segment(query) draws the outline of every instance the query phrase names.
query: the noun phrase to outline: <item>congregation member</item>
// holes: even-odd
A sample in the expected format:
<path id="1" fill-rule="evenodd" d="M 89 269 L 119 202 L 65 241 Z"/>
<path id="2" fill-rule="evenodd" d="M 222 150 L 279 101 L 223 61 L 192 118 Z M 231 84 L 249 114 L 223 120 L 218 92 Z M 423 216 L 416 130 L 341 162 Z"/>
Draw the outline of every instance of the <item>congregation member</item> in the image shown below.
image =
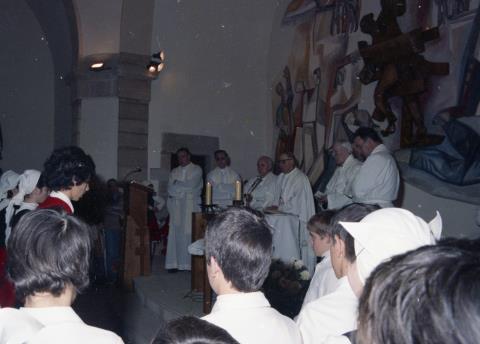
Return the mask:
<path id="1" fill-rule="evenodd" d="M 23 338 L 23 342 L 56 344 L 61 343 L 123 343 L 120 337 L 111 332 L 87 325 L 78 316 L 71 307 L 77 295 L 89 285 L 89 265 L 91 249 L 91 237 L 89 227 L 79 219 L 69 215 L 65 212 L 51 209 L 43 209 L 30 212 L 22 217 L 13 232 L 8 243 L 8 269 L 10 277 L 15 286 L 17 297 L 25 306 L 17 310 L 5 308 L 0 310 L 0 332 L 3 338 L 18 338 L 28 334 L 30 338 Z M 21 323 L 11 324 L 22 319 L 28 320 Z M 17 313 L 16 317 L 11 317 L 12 313 Z"/>
<path id="2" fill-rule="evenodd" d="M 346 141 L 338 141 L 333 146 L 333 153 L 337 167 L 334 173 L 328 183 L 324 192 L 319 199 L 319 202 L 324 209 L 339 209 L 347 205 L 352 203 L 351 189 L 351 185 L 360 168 L 362 163 L 352 155 L 352 147 L 350 143 Z"/>
<path id="3" fill-rule="evenodd" d="M 5 239 L 7 243 L 12 229 L 20 219 L 24 215 L 28 212 L 36 209 L 39 203 L 42 203 L 48 196 L 48 189 L 45 184 L 45 181 L 40 171 L 35 170 L 26 170 L 20 175 L 17 194 L 12 198 L 6 209 L 5 221 L 6 227 L 6 232 Z"/>
<path id="4" fill-rule="evenodd" d="M 191 242 L 192 218 L 192 213 L 198 211 L 201 200 L 201 192 L 203 187 L 202 170 L 199 166 L 192 163 L 190 151 L 186 148 L 179 148 L 176 153 L 179 166 L 172 170 L 169 177 L 167 206 L 169 213 L 169 228 L 165 266 L 166 269 L 191 270 L 191 257 L 188 251 L 188 246 Z"/>
<path id="5" fill-rule="evenodd" d="M 231 162 L 228 153 L 224 150 L 216 150 L 214 156 L 217 167 L 207 174 L 206 181 L 211 183 L 212 187 L 212 199 L 213 203 L 222 208 L 232 205 L 235 194 L 235 183 L 241 180 L 240 175 L 229 166 Z"/>
<path id="6" fill-rule="evenodd" d="M 400 181 L 398 168 L 395 160 L 387 148 L 383 143 L 377 132 L 371 128 L 361 127 L 354 133 L 353 140 L 353 153 L 356 158 L 363 162 L 363 163 L 352 183 L 351 189 L 353 202 L 369 204 L 377 204 L 383 208 L 393 206 L 393 202 L 397 199 Z"/>
<path id="7" fill-rule="evenodd" d="M 90 156 L 85 153 L 82 149 L 76 146 L 69 146 L 54 150 L 50 157 L 45 161 L 43 173 L 45 176 L 46 183 L 51 192 L 47 199 L 39 205 L 39 208 L 60 208 L 70 214 L 74 212 L 72 201 L 79 201 L 89 189 L 89 181 L 95 174 L 95 165 Z"/>
<path id="8" fill-rule="evenodd" d="M 207 273 L 209 282 L 213 290 L 218 296 L 210 314 L 202 318 L 226 330 L 241 344 L 262 344 L 266 343 L 289 344 L 301 343 L 300 333 L 294 322 L 271 307 L 264 295 L 260 290 L 269 272 L 272 257 L 272 233 L 267 223 L 259 214 L 252 210 L 237 208 L 231 208 L 219 214 L 208 224 L 205 235 L 205 255 L 207 262 Z"/>
<path id="9" fill-rule="evenodd" d="M 377 267 L 367 280 L 359 305 L 359 327 L 355 341 L 360 344 L 380 343 L 403 344 L 428 343 L 478 343 L 480 336 L 480 301 L 479 296 L 480 287 L 480 240 L 448 239 L 433 246 L 425 246 L 418 249 L 395 257 Z"/>
<path id="10" fill-rule="evenodd" d="M 315 209 L 313 196 L 311 186 L 307 176 L 298 168 L 293 153 L 282 153 L 279 158 L 279 166 L 281 173 L 278 177 L 278 181 L 276 203 L 277 204 L 270 209 L 277 209 L 280 211 L 297 215 L 305 225 L 311 217 L 315 214 Z"/>
<path id="11" fill-rule="evenodd" d="M 339 281 L 336 276 L 332 266 L 330 255 L 330 248 L 332 244 L 331 219 L 335 215 L 335 211 L 327 210 L 315 215 L 308 221 L 307 226 L 310 235 L 311 241 L 315 255 L 322 258 L 321 262 L 316 265 L 315 272 L 311 280 L 303 302 L 302 308 L 307 304 L 317 299 L 334 291 L 338 287 Z"/>
<path id="12" fill-rule="evenodd" d="M 163 331 L 159 333 L 152 343 L 153 344 L 240 344 L 227 331 L 209 322 L 193 316 L 183 316 L 168 323 Z"/>
<path id="13" fill-rule="evenodd" d="M 0 307 L 6 307 L 13 306 L 15 302 L 15 295 L 13 286 L 6 276 L 6 266 L 7 256 L 5 246 L 6 248 L 6 235 L 7 227 L 5 219 L 6 215 L 6 209 L 9 204 L 11 199 L 17 194 L 20 175 L 11 170 L 7 170 L 0 176 Z"/>
<path id="14" fill-rule="evenodd" d="M 271 158 L 267 156 L 261 156 L 257 162 L 257 167 L 258 175 L 256 178 L 252 178 L 245 184 L 245 198 L 250 207 L 257 210 L 262 210 L 270 206 L 274 205 L 277 192 L 277 176 L 272 173 L 273 167 L 273 162 Z"/>
<path id="15" fill-rule="evenodd" d="M 436 218 L 429 224 L 409 211 L 398 208 L 387 208 L 374 211 L 374 205 L 363 205 L 353 204 L 341 210 L 333 219 L 334 226 L 332 230 L 334 243 L 331 248 L 331 255 L 332 265 L 336 275 L 341 280 L 337 290 L 306 305 L 299 314 L 297 321 L 305 344 L 318 343 L 345 343 L 349 341 L 346 335 L 357 329 L 357 315 L 358 299 L 362 292 L 366 280 L 373 269 L 381 263 L 395 255 L 407 252 L 421 246 L 434 244 L 440 236 L 441 228 L 441 219 L 438 213 Z"/>

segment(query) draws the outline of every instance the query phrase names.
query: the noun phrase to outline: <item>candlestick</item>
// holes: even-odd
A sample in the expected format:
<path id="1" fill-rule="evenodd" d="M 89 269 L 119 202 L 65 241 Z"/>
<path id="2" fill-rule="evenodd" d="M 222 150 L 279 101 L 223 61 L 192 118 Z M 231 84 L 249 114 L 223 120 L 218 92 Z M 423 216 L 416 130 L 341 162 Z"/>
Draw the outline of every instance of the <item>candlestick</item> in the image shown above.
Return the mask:
<path id="1" fill-rule="evenodd" d="M 239 180 L 235 181 L 235 196 L 234 200 L 237 201 L 241 201 L 242 199 L 242 186 L 241 181 L 237 181 Z"/>
<path id="2" fill-rule="evenodd" d="M 209 182 L 206 183 L 205 194 L 205 205 L 211 205 L 212 203 L 212 184 Z"/>

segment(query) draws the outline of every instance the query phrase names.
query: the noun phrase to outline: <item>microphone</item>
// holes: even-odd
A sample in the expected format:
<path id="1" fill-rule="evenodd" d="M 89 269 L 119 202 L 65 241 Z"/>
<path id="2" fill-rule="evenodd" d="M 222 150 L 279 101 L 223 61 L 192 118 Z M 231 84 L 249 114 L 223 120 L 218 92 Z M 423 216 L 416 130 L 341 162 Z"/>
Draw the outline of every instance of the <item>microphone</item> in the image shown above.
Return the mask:
<path id="1" fill-rule="evenodd" d="M 127 177 L 131 176 L 133 174 L 138 173 L 142 171 L 142 168 L 139 166 L 131 170 L 124 176 L 122 180 L 125 181 L 126 181 Z"/>

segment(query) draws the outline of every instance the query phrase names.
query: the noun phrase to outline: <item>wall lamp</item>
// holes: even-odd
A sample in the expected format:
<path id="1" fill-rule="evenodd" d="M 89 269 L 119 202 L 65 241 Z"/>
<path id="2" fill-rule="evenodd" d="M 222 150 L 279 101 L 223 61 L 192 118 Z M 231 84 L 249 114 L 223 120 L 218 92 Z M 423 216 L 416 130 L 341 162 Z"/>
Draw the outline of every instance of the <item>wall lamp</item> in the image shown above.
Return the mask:
<path id="1" fill-rule="evenodd" d="M 164 68 L 165 62 L 165 55 L 163 51 L 160 51 L 160 52 L 152 54 L 151 56 L 151 60 L 147 66 L 147 70 L 152 73 L 158 73 Z"/>

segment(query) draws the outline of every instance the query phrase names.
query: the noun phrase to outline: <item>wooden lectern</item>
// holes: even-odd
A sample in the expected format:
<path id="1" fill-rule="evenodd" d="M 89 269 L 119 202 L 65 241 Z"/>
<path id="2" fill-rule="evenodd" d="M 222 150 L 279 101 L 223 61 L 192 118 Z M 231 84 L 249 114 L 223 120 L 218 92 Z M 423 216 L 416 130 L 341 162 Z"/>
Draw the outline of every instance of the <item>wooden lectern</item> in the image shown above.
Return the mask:
<path id="1" fill-rule="evenodd" d="M 205 256 L 196 256 L 192 255 L 191 269 L 191 291 L 203 292 L 203 312 L 206 314 L 210 313 L 212 305 L 212 291 L 210 287 L 206 271 Z M 205 230 L 209 220 L 213 218 L 215 214 L 198 212 L 192 214 L 192 242 L 204 238 Z"/>
<path id="2" fill-rule="evenodd" d="M 126 186 L 125 203 L 126 207 L 125 211 L 126 215 L 125 228 L 123 276 L 123 285 L 128 289 L 133 289 L 133 278 L 142 275 L 150 275 L 150 251 L 149 247 L 150 243 L 148 225 L 147 227 L 148 194 L 151 189 L 133 181 Z"/>

